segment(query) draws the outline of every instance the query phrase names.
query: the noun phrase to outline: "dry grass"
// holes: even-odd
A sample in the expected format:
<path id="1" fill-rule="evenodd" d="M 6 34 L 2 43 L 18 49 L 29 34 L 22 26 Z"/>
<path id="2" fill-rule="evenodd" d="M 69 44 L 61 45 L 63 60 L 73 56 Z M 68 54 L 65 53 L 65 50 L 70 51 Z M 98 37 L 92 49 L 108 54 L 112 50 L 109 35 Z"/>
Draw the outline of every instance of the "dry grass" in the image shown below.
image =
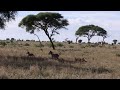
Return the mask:
<path id="1" fill-rule="evenodd" d="M 41 51 L 40 47 L 37 47 L 33 44 L 40 44 L 38 43 L 30 43 L 29 42 L 30 46 L 24 46 L 24 43 L 22 42 L 23 45 L 21 46 L 17 45 L 17 44 L 13 46 L 14 45 L 8 45 L 4 47 L 0 47 L 0 79 L 120 79 L 120 46 L 116 46 L 117 48 L 110 47 L 107 45 L 103 47 L 98 47 L 100 46 L 94 47 L 89 47 L 85 45 L 73 44 L 68 45 L 70 44 L 63 43 L 64 46 L 60 47 L 56 47 L 56 50 L 52 50 L 52 48 L 49 48 L 45 42 L 44 44 L 43 51 Z M 51 56 L 47 53 L 51 50 L 55 53 L 61 53 L 60 58 L 61 59 L 57 60 L 51 59 Z M 75 58 L 83 58 L 88 62 L 75 62 Z M 27 57 L 26 51 L 27 52 L 28 51 L 34 54 L 36 56 L 34 57 Z M 72 49 L 71 47 L 72 45 Z"/>

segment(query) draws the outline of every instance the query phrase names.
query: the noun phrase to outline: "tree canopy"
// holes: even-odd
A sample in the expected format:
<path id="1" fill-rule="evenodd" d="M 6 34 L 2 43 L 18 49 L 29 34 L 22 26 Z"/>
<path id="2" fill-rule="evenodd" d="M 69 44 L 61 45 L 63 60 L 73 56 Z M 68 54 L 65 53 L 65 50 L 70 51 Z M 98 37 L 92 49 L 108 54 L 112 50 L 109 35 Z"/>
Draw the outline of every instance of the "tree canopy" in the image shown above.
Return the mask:
<path id="1" fill-rule="evenodd" d="M 38 15 L 29 15 L 22 19 L 20 23 L 19 22 L 19 27 L 23 27 L 23 28 L 25 27 L 27 32 L 34 33 L 35 30 L 39 30 L 37 31 L 43 30 L 49 39 L 52 44 L 53 49 L 55 49 L 52 39 L 52 36 L 56 35 L 54 34 L 58 34 L 60 33 L 56 30 L 63 28 L 66 29 L 66 26 L 69 25 L 67 20 L 65 19 L 64 18 L 61 14 L 57 13 L 47 12 L 42 13 L 44 12 L 40 13 L 36 14 Z"/>
<path id="2" fill-rule="evenodd" d="M 7 22 L 8 22 L 15 19 L 15 15 L 17 14 L 17 11 L 0 11 L 0 29 L 5 29 L 6 23 Z"/>
<path id="3" fill-rule="evenodd" d="M 104 39 L 107 38 L 107 31 L 100 27 L 99 28 L 97 34 L 98 36 L 102 36 L 103 37 L 103 41 L 104 43 Z"/>

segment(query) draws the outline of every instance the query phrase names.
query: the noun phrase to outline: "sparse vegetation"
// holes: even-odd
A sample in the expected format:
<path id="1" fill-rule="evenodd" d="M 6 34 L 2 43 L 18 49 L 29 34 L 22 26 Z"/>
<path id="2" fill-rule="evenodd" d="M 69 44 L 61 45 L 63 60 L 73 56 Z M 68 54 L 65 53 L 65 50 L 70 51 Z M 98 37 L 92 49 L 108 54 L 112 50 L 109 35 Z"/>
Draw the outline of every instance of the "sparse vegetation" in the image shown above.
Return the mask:
<path id="1" fill-rule="evenodd" d="M 58 79 L 63 79 L 67 78 L 72 79 L 85 79 L 90 78 L 88 79 L 93 79 L 98 78 L 96 79 L 101 79 L 106 78 L 104 79 L 115 78 L 120 78 L 119 76 L 120 72 L 119 67 L 119 55 L 119 50 L 120 48 L 118 44 L 117 48 L 119 49 L 110 49 L 106 47 L 102 48 L 96 47 L 97 48 L 86 47 L 88 48 L 83 48 L 78 44 L 74 44 L 74 48 L 72 49 L 68 49 L 70 48 L 66 46 L 68 45 L 67 43 L 63 45 L 67 48 L 61 48 L 58 51 L 56 46 L 56 50 L 52 51 L 56 54 L 57 52 L 58 56 L 60 51 L 62 53 L 56 61 L 54 58 L 52 60 L 51 57 L 48 53 L 52 49 L 47 46 L 46 46 L 48 42 L 43 42 L 44 45 L 43 52 L 36 47 L 31 47 L 35 44 L 30 43 L 30 46 L 28 47 L 23 46 L 21 47 L 16 47 L 18 46 L 11 48 L 8 44 L 6 48 L 0 48 L 0 78 L 5 78 L 10 79 L 8 78 L 25 79 L 32 79 L 30 78 L 39 79 L 45 79 L 49 78 L 54 79 L 60 78 Z M 28 57 L 27 52 L 28 49 L 30 52 L 30 53 L 34 54 L 34 57 Z M 79 59 L 82 60 L 81 62 L 75 61 L 75 58 L 85 58 L 85 59 L 83 63 L 83 59 Z M 37 44 L 38 43 L 39 45 L 39 42 L 33 42 Z M 86 46 L 83 44 L 81 44 L 81 46 Z M 105 53 L 100 53 L 103 52 Z M 115 55 L 116 52 L 116 57 Z"/>
<path id="2" fill-rule="evenodd" d="M 5 42 L 0 42 L 0 45 L 5 46 L 8 44 Z"/>
<path id="3" fill-rule="evenodd" d="M 25 42 L 25 46 L 30 46 L 30 44 L 26 43 Z"/>
<path id="4" fill-rule="evenodd" d="M 120 57 L 120 54 L 116 54 L 116 56 Z"/>
<path id="5" fill-rule="evenodd" d="M 65 46 L 61 43 L 57 43 L 56 46 L 61 47 Z"/>
<path id="6" fill-rule="evenodd" d="M 51 43 L 47 43 L 47 46 L 51 48 L 52 46 L 52 44 Z M 56 47 L 56 45 L 53 46 Z"/>
<path id="7" fill-rule="evenodd" d="M 69 48 L 74 48 L 74 46 L 70 45 Z"/>
<path id="8" fill-rule="evenodd" d="M 44 47 L 44 45 L 42 43 L 41 45 L 35 44 L 35 47 Z"/>

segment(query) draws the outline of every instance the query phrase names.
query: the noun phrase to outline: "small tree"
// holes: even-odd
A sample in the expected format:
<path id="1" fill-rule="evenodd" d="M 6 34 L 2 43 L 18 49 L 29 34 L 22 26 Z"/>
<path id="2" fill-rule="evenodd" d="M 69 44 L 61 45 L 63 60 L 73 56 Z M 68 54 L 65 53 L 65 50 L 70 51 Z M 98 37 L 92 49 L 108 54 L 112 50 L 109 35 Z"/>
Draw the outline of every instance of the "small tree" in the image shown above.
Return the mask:
<path id="1" fill-rule="evenodd" d="M 8 41 L 11 39 L 7 38 L 5 39 Z"/>
<path id="2" fill-rule="evenodd" d="M 68 41 L 67 40 L 68 44 L 74 43 L 73 42 L 69 40 Z"/>
<path id="3" fill-rule="evenodd" d="M 113 41 L 114 45 L 115 43 L 116 45 L 118 40 L 114 39 Z"/>
<path id="4" fill-rule="evenodd" d="M 36 30 L 40 31 L 38 30 L 43 30 L 49 39 L 52 45 L 52 48 L 55 49 L 52 39 L 52 38 L 55 34 L 59 34 L 57 30 L 63 28 L 67 29 L 64 27 L 68 25 L 69 25 L 67 20 L 63 18 L 63 17 L 62 15 L 58 13 L 45 12 L 43 13 L 39 13 L 36 15 L 29 15 L 22 19 L 23 20 L 19 23 L 19 27 L 26 27 L 26 31 L 34 33 L 35 29 Z"/>
<path id="5" fill-rule="evenodd" d="M 80 40 L 78 40 L 79 43 L 83 43 L 82 42 L 81 38 Z"/>
<path id="6" fill-rule="evenodd" d="M 16 39 L 12 38 L 11 39 L 12 44 L 13 42 L 13 41 Z"/>

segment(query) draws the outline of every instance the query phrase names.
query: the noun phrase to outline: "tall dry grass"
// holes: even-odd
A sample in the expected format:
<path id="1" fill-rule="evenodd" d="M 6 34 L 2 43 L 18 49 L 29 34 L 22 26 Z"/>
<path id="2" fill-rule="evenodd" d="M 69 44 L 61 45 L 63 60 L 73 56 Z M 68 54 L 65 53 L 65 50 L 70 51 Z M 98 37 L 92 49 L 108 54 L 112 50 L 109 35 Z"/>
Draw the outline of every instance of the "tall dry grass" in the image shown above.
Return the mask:
<path id="1" fill-rule="evenodd" d="M 98 47 L 91 47 L 81 44 L 82 45 L 74 44 L 70 44 L 63 43 L 64 46 L 60 47 L 56 47 L 56 50 L 52 50 L 52 48 L 49 48 L 46 43 L 44 43 L 44 47 L 42 47 L 43 51 L 41 51 L 40 47 L 37 47 L 33 44 L 40 44 L 38 43 L 29 43 L 30 45 L 25 47 L 23 42 L 21 43 L 24 45 L 20 46 L 16 44 L 15 46 L 11 45 L 8 45 L 4 47 L 0 47 L 0 79 L 119 79 L 120 77 L 120 56 L 119 58 L 120 50 L 120 46 L 115 46 L 117 47 L 116 49 L 111 46 L 107 45 L 102 47 L 96 46 Z M 51 50 L 55 53 L 61 53 L 60 58 L 61 59 L 57 60 L 51 59 L 51 56 L 47 53 Z M 79 58 L 83 58 L 88 62 L 75 62 L 75 58 L 81 59 Z M 36 56 L 34 57 L 28 57 L 26 53 L 28 51 L 34 54 Z M 71 46 L 72 46 L 72 48 L 68 47 Z"/>

